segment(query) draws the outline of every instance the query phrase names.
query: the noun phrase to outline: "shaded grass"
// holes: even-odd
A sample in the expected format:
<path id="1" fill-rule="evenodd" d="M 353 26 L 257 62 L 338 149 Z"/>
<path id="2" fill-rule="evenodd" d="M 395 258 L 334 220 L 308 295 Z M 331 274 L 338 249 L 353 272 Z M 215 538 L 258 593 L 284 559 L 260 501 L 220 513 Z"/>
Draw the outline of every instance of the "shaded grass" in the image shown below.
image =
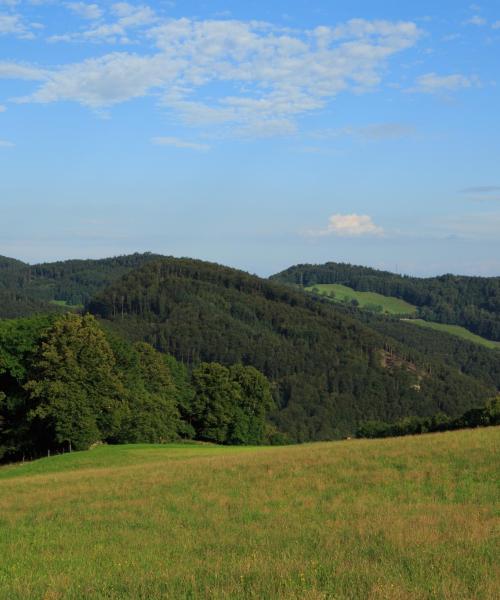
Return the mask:
<path id="1" fill-rule="evenodd" d="M 28 465 L 0 469 L 0 599 L 160 598 L 295 599 L 372 598 L 376 599 L 425 598 L 467 599 L 496 598 L 498 589 L 498 463 L 499 427 L 394 439 L 349 441 L 277 448 L 221 448 L 213 446 L 137 446 L 111 447 L 47 459 Z"/>
<path id="2" fill-rule="evenodd" d="M 70 310 L 78 311 L 83 309 L 85 305 L 81 304 L 71 304 L 64 300 L 56 300 L 54 299 L 49 301 L 49 303 L 58 306 L 62 308 L 66 308 Z"/>
<path id="3" fill-rule="evenodd" d="M 426 321 L 421 319 L 404 319 L 405 321 L 421 327 L 425 327 L 450 334 L 459 337 L 468 341 L 476 343 L 491 349 L 500 349 L 500 342 L 492 341 L 475 334 L 463 327 L 456 325 L 444 324 Z"/>
<path id="4" fill-rule="evenodd" d="M 316 293 L 327 296 L 333 292 L 336 295 L 331 299 L 337 302 L 357 300 L 361 308 L 368 308 L 378 306 L 382 307 L 382 312 L 397 315 L 409 315 L 416 314 L 417 310 L 415 306 L 405 301 L 395 297 L 387 296 L 373 292 L 359 292 L 347 286 L 339 284 L 318 284 L 305 288 L 308 291 L 318 290 Z"/>

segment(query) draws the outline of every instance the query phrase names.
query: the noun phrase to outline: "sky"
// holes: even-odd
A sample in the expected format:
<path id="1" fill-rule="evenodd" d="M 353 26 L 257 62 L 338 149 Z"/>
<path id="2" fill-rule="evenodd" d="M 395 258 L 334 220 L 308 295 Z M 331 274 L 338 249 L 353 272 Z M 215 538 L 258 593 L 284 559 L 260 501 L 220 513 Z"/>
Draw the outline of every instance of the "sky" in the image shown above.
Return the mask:
<path id="1" fill-rule="evenodd" d="M 348 262 L 422 276 L 444 273 L 500 275 L 500 2 L 494 0 L 472 3 L 460 0 L 288 0 L 115 2 L 111 1 L 0 0 L 0 254 L 34 262 L 71 258 L 94 258 L 146 251 L 211 260 L 266 276 L 297 263 Z"/>

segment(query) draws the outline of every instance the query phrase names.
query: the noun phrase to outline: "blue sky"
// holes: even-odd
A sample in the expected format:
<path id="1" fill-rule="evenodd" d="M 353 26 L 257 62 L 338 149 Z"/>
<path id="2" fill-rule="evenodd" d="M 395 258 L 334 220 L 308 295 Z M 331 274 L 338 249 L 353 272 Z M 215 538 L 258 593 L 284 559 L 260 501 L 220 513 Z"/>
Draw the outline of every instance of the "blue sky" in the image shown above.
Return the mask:
<path id="1" fill-rule="evenodd" d="M 402 2 L 385 0 L 231 1 L 84 2 L 41 0 L 0 0 L 0 253 L 33 262 L 76 257 L 100 257 L 145 250 L 212 260 L 266 275 L 299 262 L 344 261 L 423 275 L 446 272 L 500 275 L 500 6 L 496 0 L 474 4 L 457 0 Z"/>

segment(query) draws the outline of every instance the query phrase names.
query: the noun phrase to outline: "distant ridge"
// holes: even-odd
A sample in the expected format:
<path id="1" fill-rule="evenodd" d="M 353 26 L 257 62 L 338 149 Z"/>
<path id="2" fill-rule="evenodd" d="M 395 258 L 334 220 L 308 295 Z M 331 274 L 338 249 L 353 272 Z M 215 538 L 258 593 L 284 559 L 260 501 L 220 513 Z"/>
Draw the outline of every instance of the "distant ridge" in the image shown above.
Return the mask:
<path id="1" fill-rule="evenodd" d="M 271 277 L 272 280 L 303 287 L 319 284 L 342 284 L 361 292 L 374 292 L 399 298 L 418 307 L 418 316 L 427 321 L 463 326 L 476 334 L 493 341 L 500 341 L 500 277 L 461 276 L 448 274 L 435 277 L 421 278 L 404 275 L 399 275 L 386 271 L 343 263 L 329 262 L 321 265 L 303 264 L 293 266 Z"/>
<path id="2" fill-rule="evenodd" d="M 0 318 L 10 318 L 28 315 L 32 313 L 57 310 L 52 301 L 56 301 L 70 305 L 83 305 L 97 292 L 130 271 L 152 260 L 157 260 L 161 256 L 151 253 L 133 254 L 101 259 L 76 259 L 31 265 L 8 257 L 0 256 Z"/>

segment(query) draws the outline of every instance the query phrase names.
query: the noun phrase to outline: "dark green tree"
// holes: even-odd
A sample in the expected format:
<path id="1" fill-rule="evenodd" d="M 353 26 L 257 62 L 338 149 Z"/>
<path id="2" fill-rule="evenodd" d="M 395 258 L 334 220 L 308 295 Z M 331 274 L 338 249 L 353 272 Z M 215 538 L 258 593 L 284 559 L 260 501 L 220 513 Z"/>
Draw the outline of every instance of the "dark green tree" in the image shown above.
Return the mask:
<path id="1" fill-rule="evenodd" d="M 133 349 L 137 356 L 138 376 L 133 384 L 128 387 L 127 393 L 129 401 L 129 412 L 124 421 L 118 440 L 122 442 L 165 443 L 177 438 L 182 428 L 179 412 L 177 406 L 177 390 L 166 359 L 151 346 L 145 343 L 136 343 Z"/>
<path id="2" fill-rule="evenodd" d="M 195 394 L 192 411 L 193 425 L 199 438 L 205 440 L 220 443 L 227 443 L 234 420 L 234 407 L 241 399 L 241 387 L 231 379 L 231 374 L 228 368 L 217 363 L 203 363 L 193 371 L 192 378 Z"/>
<path id="3" fill-rule="evenodd" d="M 233 421 L 229 433 L 228 441 L 232 444 L 252 444 L 257 445 L 263 443 L 266 433 L 266 417 L 274 406 L 271 384 L 263 374 L 253 367 L 240 365 L 230 366 L 230 376 L 233 382 L 239 386 L 239 393 L 233 408 Z"/>
<path id="4" fill-rule="evenodd" d="M 94 317 L 68 314 L 56 321 L 46 335 L 34 366 L 34 377 L 25 385 L 31 399 L 36 401 L 36 407 L 29 413 L 29 418 L 42 424 L 53 435 L 55 444 L 81 449 L 88 448 L 92 443 L 110 438 L 117 434 L 128 406 L 123 400 L 125 393 L 115 370 L 115 359 L 109 343 Z"/>

